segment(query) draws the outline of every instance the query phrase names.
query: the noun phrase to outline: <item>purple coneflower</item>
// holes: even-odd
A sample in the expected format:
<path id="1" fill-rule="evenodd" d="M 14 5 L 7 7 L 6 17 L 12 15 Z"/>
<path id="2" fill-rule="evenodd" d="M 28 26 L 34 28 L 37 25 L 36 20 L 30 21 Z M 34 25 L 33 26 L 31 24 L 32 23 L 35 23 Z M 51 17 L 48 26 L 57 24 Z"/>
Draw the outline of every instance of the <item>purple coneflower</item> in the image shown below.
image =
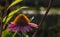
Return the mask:
<path id="1" fill-rule="evenodd" d="M 16 31 L 23 32 L 21 33 L 26 32 L 28 32 L 32 30 L 32 26 L 33 27 L 37 28 L 39 26 L 37 24 L 31 23 L 29 19 L 27 18 L 28 17 L 23 14 L 19 14 L 14 20 L 15 21 L 11 22 L 12 23 L 8 25 L 8 29 L 11 31 L 15 32 Z"/>

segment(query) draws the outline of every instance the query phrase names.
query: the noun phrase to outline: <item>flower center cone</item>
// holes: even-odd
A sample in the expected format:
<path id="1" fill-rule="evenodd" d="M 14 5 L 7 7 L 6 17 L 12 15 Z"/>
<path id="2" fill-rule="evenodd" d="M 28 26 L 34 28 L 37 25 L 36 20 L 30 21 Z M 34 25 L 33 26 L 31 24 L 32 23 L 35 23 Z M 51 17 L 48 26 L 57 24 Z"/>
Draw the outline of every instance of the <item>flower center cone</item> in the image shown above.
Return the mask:
<path id="1" fill-rule="evenodd" d="M 22 16 L 17 23 L 19 26 L 24 26 L 28 24 L 24 18 Z"/>

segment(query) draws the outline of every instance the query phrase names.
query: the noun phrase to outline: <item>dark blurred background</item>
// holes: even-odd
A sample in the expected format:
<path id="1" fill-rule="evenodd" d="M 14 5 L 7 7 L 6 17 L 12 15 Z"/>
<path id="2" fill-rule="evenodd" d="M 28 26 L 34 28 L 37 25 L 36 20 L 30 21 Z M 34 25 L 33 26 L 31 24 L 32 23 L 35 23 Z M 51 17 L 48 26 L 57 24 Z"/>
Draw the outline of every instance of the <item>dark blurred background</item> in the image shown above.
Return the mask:
<path id="1" fill-rule="evenodd" d="M 47 7 L 49 2 L 49 0 L 23 0 L 22 4 L 24 1 L 24 5 L 31 6 L 35 6 L 36 5 L 35 2 L 39 3 L 38 4 L 38 6 L 42 6 Z M 53 0 L 53 6 L 51 7 L 60 7 L 60 3 L 59 5 L 60 1 L 60 0 Z M 3 5 L 4 6 L 6 2 L 5 3 L 6 0 L 2 0 L 0 0 L 0 5 Z M 12 2 L 15 0 L 8 0 L 6 1 L 10 1 L 9 2 L 10 5 L 11 3 Z"/>

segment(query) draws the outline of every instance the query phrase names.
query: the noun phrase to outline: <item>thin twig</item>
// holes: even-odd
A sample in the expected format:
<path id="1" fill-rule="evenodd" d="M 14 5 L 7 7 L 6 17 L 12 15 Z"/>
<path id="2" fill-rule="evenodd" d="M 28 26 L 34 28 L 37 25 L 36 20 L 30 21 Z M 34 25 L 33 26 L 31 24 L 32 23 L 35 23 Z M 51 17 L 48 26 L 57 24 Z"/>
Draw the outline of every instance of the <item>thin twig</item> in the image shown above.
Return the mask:
<path id="1" fill-rule="evenodd" d="M 33 37 L 35 37 L 37 33 L 41 27 L 40 25 L 44 22 L 44 20 L 48 13 L 51 7 L 53 0 L 50 0 L 49 3 L 48 8 L 45 14 L 42 18 L 40 22 L 38 27 L 32 36 Z"/>
<path id="2" fill-rule="evenodd" d="M 58 32 L 57 35 L 57 37 L 60 37 L 60 32 Z"/>

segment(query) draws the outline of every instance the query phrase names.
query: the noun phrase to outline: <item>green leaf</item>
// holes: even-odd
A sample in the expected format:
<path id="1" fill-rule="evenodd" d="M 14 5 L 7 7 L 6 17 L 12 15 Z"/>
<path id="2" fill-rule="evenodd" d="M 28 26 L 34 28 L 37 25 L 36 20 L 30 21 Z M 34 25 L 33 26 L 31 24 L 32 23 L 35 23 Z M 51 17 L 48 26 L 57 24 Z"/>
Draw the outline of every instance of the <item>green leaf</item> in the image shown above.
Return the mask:
<path id="1" fill-rule="evenodd" d="M 27 33 L 23 33 L 23 34 L 25 37 L 29 37 L 29 35 Z"/>
<path id="2" fill-rule="evenodd" d="M 2 32 L 2 36 L 0 37 L 12 37 L 13 33 L 12 35 L 12 31 L 11 33 L 7 28 L 6 30 Z"/>
<path id="3" fill-rule="evenodd" d="M 27 37 L 29 37 L 29 35 L 24 36 Z"/>
<path id="4" fill-rule="evenodd" d="M 19 3 L 20 2 L 24 1 L 22 0 L 16 0 L 12 3 L 11 4 L 10 6 L 9 4 L 9 8 L 8 6 L 7 10 L 11 7 Z"/>

